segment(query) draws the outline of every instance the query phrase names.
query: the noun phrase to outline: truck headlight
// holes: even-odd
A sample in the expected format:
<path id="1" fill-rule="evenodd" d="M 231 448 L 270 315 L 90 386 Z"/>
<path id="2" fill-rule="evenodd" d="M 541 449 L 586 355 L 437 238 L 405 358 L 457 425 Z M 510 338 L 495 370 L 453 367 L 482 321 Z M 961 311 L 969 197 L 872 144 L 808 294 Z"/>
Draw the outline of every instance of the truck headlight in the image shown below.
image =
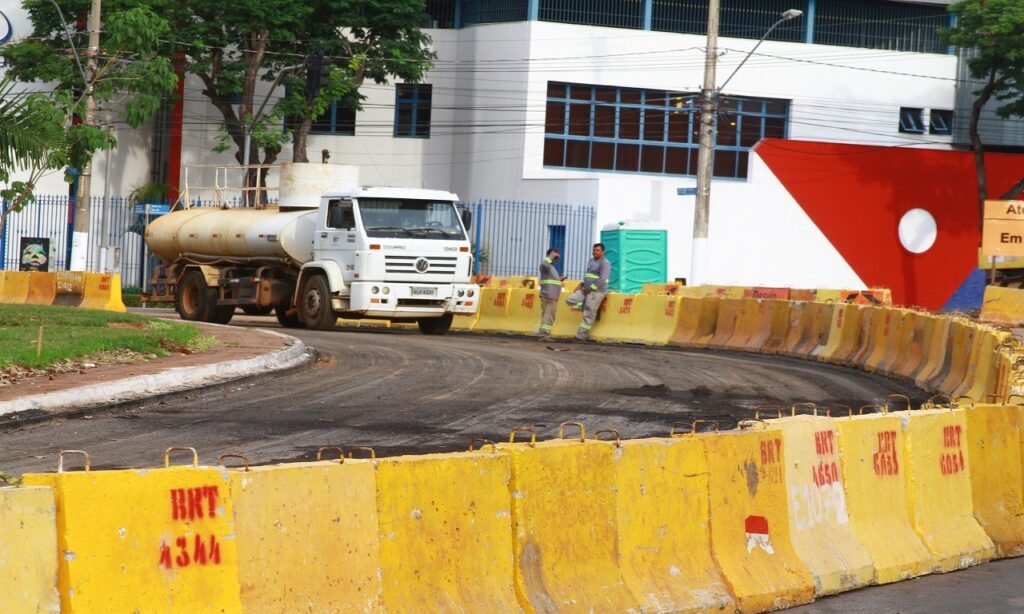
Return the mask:
<path id="1" fill-rule="evenodd" d="M 473 289 L 469 289 L 467 292 L 467 296 L 469 297 L 473 297 L 475 293 Z"/>
<path id="2" fill-rule="evenodd" d="M 390 293 L 390 288 L 388 287 L 384 287 L 383 290 L 383 294 L 385 295 L 389 295 Z"/>
<path id="3" fill-rule="evenodd" d="M 465 295 L 465 291 L 461 289 L 459 289 L 457 293 L 458 297 L 462 297 Z"/>
<path id="4" fill-rule="evenodd" d="M 380 292 L 380 288 L 376 286 L 373 286 L 371 289 L 371 293 L 373 294 L 377 294 Z"/>

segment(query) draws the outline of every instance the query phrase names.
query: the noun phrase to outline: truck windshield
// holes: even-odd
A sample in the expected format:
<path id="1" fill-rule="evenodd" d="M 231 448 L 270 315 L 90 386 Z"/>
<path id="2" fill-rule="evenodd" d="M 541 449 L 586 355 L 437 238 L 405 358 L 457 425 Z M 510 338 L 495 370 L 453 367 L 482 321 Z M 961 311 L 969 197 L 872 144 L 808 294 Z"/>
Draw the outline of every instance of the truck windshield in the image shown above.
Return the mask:
<path id="1" fill-rule="evenodd" d="M 419 239 L 466 240 L 454 203 L 447 201 L 435 201 L 404 199 L 360 198 L 358 204 L 362 223 L 368 237 L 377 238 L 394 238 L 411 237 Z"/>

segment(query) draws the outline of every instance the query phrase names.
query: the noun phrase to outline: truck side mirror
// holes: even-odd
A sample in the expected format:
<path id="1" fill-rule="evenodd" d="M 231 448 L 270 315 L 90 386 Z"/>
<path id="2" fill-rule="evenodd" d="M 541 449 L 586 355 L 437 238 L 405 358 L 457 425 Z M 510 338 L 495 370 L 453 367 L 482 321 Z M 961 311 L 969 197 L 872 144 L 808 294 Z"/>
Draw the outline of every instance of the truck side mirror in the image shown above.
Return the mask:
<path id="1" fill-rule="evenodd" d="M 468 231 L 472 224 L 472 213 L 469 209 L 464 209 L 461 213 L 461 218 L 465 229 Z"/>

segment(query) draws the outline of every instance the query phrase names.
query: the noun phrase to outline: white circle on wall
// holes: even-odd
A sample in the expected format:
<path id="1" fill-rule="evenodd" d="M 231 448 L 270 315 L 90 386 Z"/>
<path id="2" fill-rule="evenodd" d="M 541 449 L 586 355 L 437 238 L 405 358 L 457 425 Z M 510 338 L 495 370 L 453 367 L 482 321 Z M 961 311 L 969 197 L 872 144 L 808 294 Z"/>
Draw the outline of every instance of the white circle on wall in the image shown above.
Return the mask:
<path id="1" fill-rule="evenodd" d="M 926 209 L 916 208 L 908 211 L 904 214 L 899 223 L 898 230 L 899 238 L 902 245 L 907 251 L 917 254 L 924 253 L 932 247 L 937 237 L 937 225 L 934 217 Z"/>

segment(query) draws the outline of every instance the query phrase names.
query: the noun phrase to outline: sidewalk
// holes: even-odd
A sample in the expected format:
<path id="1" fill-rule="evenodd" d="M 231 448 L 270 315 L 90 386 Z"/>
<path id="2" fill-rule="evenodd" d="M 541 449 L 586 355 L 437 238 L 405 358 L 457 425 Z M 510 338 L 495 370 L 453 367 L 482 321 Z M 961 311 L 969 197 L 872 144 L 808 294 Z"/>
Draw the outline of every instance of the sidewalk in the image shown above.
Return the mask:
<path id="1" fill-rule="evenodd" d="M 281 333 L 244 327 L 193 323 L 218 340 L 219 346 L 209 351 L 195 354 L 179 354 L 124 364 L 102 365 L 77 372 L 31 378 L 0 389 L 0 417 L 27 411 L 34 417 L 42 414 L 59 415 L 97 406 L 126 402 L 159 395 L 213 385 L 253 375 L 294 368 L 312 361 L 314 356 L 301 340 Z"/>

